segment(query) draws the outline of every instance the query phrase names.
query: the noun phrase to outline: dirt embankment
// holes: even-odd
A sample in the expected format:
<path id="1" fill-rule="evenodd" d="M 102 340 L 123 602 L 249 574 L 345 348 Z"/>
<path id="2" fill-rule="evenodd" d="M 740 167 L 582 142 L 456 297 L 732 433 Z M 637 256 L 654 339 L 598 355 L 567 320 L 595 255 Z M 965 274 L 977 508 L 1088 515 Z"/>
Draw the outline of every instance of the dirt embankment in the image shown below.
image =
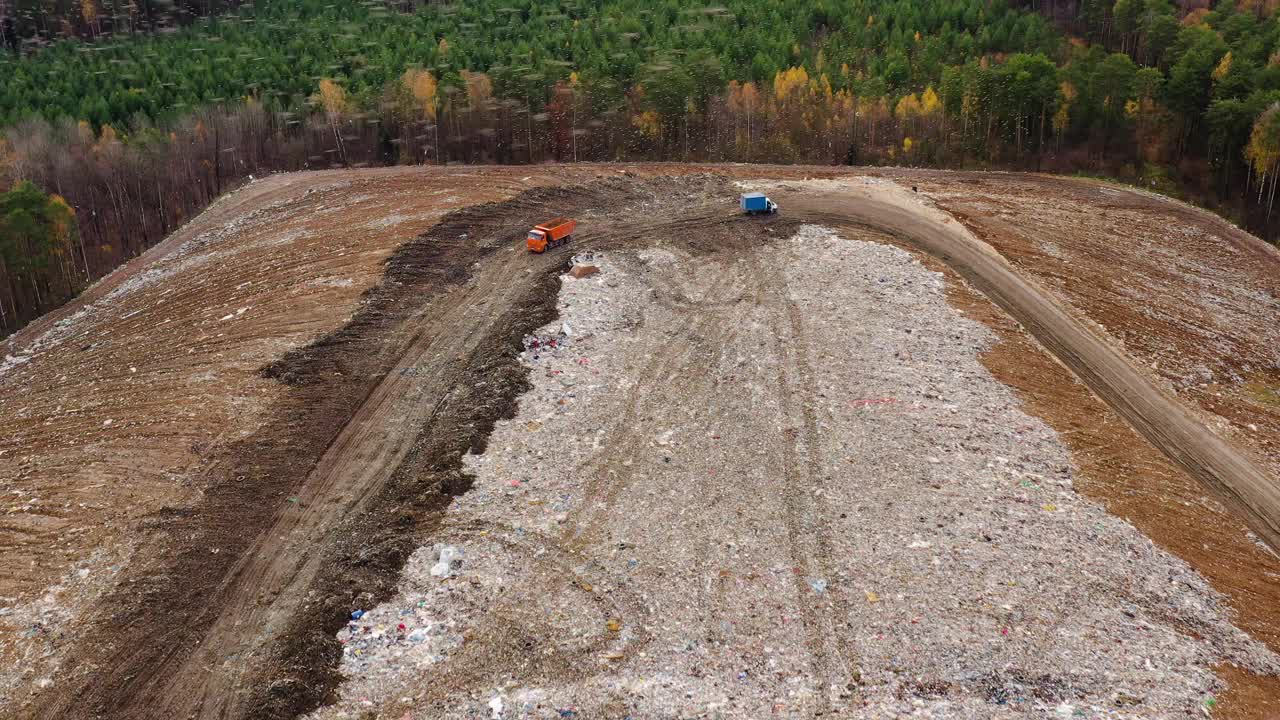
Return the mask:
<path id="1" fill-rule="evenodd" d="M 1189 404 L 1202 410 L 1214 431 L 1255 452 L 1280 478 L 1280 295 L 1280 251 L 1209 214 L 1159 196 L 1099 183 L 1035 176 L 959 179 L 946 173 L 922 173 L 912 181 L 1032 279 L 1131 355 L 1141 369 Z"/>
<path id="2" fill-rule="evenodd" d="M 31 700 L 32 691 L 67 681 L 58 664 L 85 630 L 83 614 L 117 583 L 133 558 L 153 556 L 163 530 L 201 504 L 206 480 L 227 450 L 267 421 L 285 386 L 260 374 L 262 366 L 343 325 L 364 291 L 379 280 L 391 250 L 432 226 L 447 210 L 513 194 L 555 180 L 541 175 L 422 169 L 404 172 L 346 171 L 267 177 L 221 201 L 151 252 L 100 282 L 78 300 L 0 344 L 0 491 L 11 500 L 0 520 L 0 606 L 0 661 L 13 671 L 0 674 L 0 714 Z"/>

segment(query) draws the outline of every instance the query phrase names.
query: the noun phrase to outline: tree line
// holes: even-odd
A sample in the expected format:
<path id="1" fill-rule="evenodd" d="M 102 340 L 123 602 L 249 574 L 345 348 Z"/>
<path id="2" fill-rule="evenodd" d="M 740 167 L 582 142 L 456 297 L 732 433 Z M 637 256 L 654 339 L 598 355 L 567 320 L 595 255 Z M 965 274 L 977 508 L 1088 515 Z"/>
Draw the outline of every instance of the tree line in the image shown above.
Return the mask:
<path id="1" fill-rule="evenodd" d="M 74 295 L 81 283 L 75 264 L 75 254 L 78 237 L 75 211 L 60 197 L 47 195 L 30 182 L 18 182 L 10 191 L 0 192 L 0 272 L 7 281 L 7 294 L 18 301 L 7 308 L 0 302 L 0 328 L 17 323 L 22 318 L 9 316 L 19 307 L 37 307 L 60 304 Z"/>
<path id="2" fill-rule="evenodd" d="M 24 51 L 47 46 L 60 39 L 75 38 L 91 40 L 119 35 L 133 35 L 180 27 L 200 17 L 224 13 L 239 7 L 239 0 L 51 0 L 0 0 L 0 47 L 15 51 Z"/>
<path id="3" fill-rule="evenodd" d="M 45 292 L 0 287 L 0 331 L 9 331 L 161 238 L 226 189 L 253 175 L 278 170 L 406 163 L 664 160 L 1001 167 L 1110 174 L 1216 205 L 1269 237 L 1280 152 L 1280 27 L 1268 7 L 1224 2 L 1210 8 L 1179 8 L 1164 0 L 1094 0 L 1017 8 L 984 0 L 734 0 L 726 7 L 701 7 L 684 0 L 490 1 L 416 7 L 374 3 L 261 0 L 165 34 L 60 42 L 31 54 L 7 56 L 0 68 L 0 120 L 8 126 L 0 151 L 0 183 L 25 180 L 64 199 L 79 220 L 77 262 L 46 263 Z"/>

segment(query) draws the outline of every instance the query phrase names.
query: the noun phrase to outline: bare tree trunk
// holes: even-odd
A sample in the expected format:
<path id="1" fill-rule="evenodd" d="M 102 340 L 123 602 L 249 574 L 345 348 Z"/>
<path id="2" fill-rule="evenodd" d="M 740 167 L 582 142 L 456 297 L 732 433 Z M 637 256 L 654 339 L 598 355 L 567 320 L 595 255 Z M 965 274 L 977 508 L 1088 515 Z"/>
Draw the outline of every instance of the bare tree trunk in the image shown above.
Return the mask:
<path id="1" fill-rule="evenodd" d="M 686 112 L 683 118 L 684 144 L 683 158 L 686 163 L 689 159 L 689 140 L 688 117 Z"/>
<path id="2" fill-rule="evenodd" d="M 1276 197 L 1276 179 L 1280 179 L 1280 173 L 1271 173 L 1271 195 L 1267 197 L 1267 222 L 1271 223 L 1271 206 L 1275 205 Z"/>
<path id="3" fill-rule="evenodd" d="M 8 329 L 8 322 L 4 307 L 3 296 L 0 296 L 0 329 Z M 0 277 L 7 277 L 7 268 L 1 257 L 0 260 Z"/>
<path id="4" fill-rule="evenodd" d="M 217 117 L 210 117 L 214 127 L 214 157 L 215 179 L 215 196 L 221 196 L 221 157 L 220 134 L 220 123 Z"/>
<path id="5" fill-rule="evenodd" d="M 1047 104 L 1042 102 L 1042 107 L 1040 117 L 1038 145 L 1037 148 L 1037 156 L 1036 167 L 1038 173 L 1041 169 L 1041 163 L 1044 151 L 1045 123 L 1047 111 Z"/>
<path id="6" fill-rule="evenodd" d="M 157 181 L 155 185 L 157 208 L 161 225 L 161 236 L 168 235 L 168 221 L 165 209 L 165 205 L 159 181 L 159 177 L 157 174 Z"/>
<path id="7" fill-rule="evenodd" d="M 91 277 L 87 260 L 87 256 L 84 242 L 83 233 L 77 232 L 77 238 L 82 257 L 84 275 L 86 283 L 91 282 Z"/>
<path id="8" fill-rule="evenodd" d="M 348 165 L 347 156 L 344 144 L 340 134 L 337 121 L 333 118 L 329 118 L 329 124 L 336 142 L 340 160 L 344 167 Z"/>

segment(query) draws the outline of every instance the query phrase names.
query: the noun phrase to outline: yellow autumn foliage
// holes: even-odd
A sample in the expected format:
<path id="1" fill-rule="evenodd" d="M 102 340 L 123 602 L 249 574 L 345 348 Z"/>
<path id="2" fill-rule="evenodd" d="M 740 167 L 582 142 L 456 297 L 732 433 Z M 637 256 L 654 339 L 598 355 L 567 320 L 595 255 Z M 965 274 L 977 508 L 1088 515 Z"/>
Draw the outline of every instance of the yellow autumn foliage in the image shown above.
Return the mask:
<path id="1" fill-rule="evenodd" d="M 327 114 L 333 119 L 347 111 L 348 103 L 345 90 L 336 82 L 328 78 L 322 78 L 319 83 L 319 89 L 316 98 Z"/>
<path id="2" fill-rule="evenodd" d="M 1227 74 L 1230 70 L 1233 59 L 1232 52 L 1228 51 L 1222 58 L 1212 73 L 1212 78 L 1216 81 L 1221 81 Z"/>
<path id="3" fill-rule="evenodd" d="M 1054 131 L 1059 134 L 1063 133 L 1068 127 L 1070 118 L 1069 107 L 1068 103 L 1062 103 L 1055 112 L 1052 119 L 1052 126 Z"/>
<path id="4" fill-rule="evenodd" d="M 657 112 L 650 110 L 636 114 L 632 118 L 632 124 L 640 131 L 643 136 L 652 140 L 659 138 L 661 134 L 661 119 Z"/>
<path id="5" fill-rule="evenodd" d="M 922 115 L 929 116 L 939 112 L 941 108 L 941 102 L 939 97 L 932 87 L 928 86 L 922 94 L 920 100 L 920 111 Z"/>
<path id="6" fill-rule="evenodd" d="M 1255 173 L 1261 178 L 1266 176 L 1280 160 L 1280 105 L 1273 104 L 1270 108 L 1263 112 L 1255 122 L 1251 132 L 1250 139 L 1244 150 L 1244 155 L 1251 164 Z"/>
<path id="7" fill-rule="evenodd" d="M 463 69 L 460 73 L 466 88 L 468 107 L 474 110 L 483 108 L 493 96 L 493 89 L 492 82 L 488 75 L 482 72 L 474 72 Z"/>
<path id="8" fill-rule="evenodd" d="M 431 72 L 416 68 L 408 68 L 402 78 L 402 83 L 414 99 L 418 107 L 427 119 L 433 122 L 436 120 L 438 108 L 438 83 Z"/>
<path id="9" fill-rule="evenodd" d="M 905 119 L 917 116 L 921 114 L 921 106 L 920 99 L 914 94 L 909 94 L 902 97 L 897 104 L 895 111 L 895 115 L 901 119 Z"/>
<path id="10" fill-rule="evenodd" d="M 774 81 L 774 90 L 776 98 L 780 100 L 785 99 L 796 91 L 805 89 L 809 83 L 809 75 L 803 67 L 796 66 L 776 73 Z"/>

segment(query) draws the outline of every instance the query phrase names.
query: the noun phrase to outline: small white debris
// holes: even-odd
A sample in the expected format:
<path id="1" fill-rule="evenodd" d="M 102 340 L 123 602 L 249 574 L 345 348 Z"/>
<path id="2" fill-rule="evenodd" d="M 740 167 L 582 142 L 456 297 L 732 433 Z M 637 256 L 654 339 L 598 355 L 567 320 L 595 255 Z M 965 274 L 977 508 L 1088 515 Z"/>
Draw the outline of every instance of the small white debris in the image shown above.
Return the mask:
<path id="1" fill-rule="evenodd" d="M 436 564 L 431 567 L 430 574 L 435 577 L 445 578 L 453 577 L 462 566 L 463 550 L 457 546 L 449 545 L 440 546 Z"/>

